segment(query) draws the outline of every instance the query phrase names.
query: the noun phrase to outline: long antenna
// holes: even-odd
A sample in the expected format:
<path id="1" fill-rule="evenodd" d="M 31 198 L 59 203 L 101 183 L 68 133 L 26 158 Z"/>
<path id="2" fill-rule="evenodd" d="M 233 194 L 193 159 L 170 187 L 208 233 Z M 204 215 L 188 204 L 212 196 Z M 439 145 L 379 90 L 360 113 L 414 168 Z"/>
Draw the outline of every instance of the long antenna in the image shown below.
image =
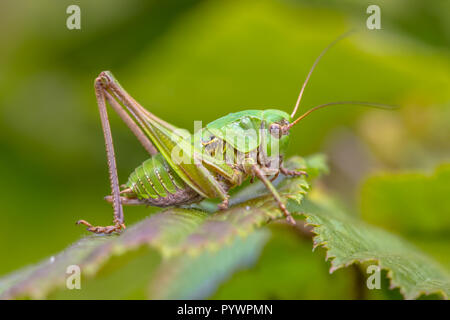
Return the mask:
<path id="1" fill-rule="evenodd" d="M 312 108 L 307 111 L 293 122 L 287 125 L 285 129 L 289 129 L 306 117 L 314 111 L 325 107 L 339 105 L 350 105 L 348 104 L 375 108 L 391 110 L 396 109 L 399 107 L 397 106 L 392 105 L 377 103 L 366 102 L 356 101 L 339 101 L 337 102 L 332 102 L 324 104 L 319 105 Z"/>
<path id="2" fill-rule="evenodd" d="M 351 30 L 346 32 L 337 38 L 326 47 L 316 59 L 307 76 L 303 84 L 301 89 L 295 106 L 291 116 L 292 119 L 295 115 L 300 104 L 304 90 L 311 76 L 311 75 L 315 68 L 318 63 L 326 52 L 334 45 L 339 41 L 346 37 L 355 31 L 356 30 Z"/>

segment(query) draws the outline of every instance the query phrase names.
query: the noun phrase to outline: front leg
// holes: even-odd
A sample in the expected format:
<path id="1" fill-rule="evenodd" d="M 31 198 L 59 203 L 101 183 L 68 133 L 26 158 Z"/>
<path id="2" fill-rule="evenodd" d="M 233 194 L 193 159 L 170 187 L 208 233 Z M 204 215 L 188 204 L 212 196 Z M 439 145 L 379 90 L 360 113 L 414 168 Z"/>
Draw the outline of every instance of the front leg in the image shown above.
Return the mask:
<path id="1" fill-rule="evenodd" d="M 295 221 L 287 209 L 281 198 L 281 197 L 276 189 L 264 173 L 264 172 L 258 165 L 254 164 L 252 167 L 253 174 L 257 176 L 264 184 L 266 187 L 272 194 L 279 207 L 284 214 L 288 222 L 294 225 L 297 223 Z"/>
<path id="2" fill-rule="evenodd" d="M 308 176 L 307 172 L 299 170 L 291 170 L 286 168 L 281 165 L 280 167 L 280 171 L 283 175 L 292 177 L 304 175 L 304 176 L 308 177 Z"/>
<path id="3" fill-rule="evenodd" d="M 227 193 L 226 195 L 222 202 L 219 204 L 218 205 L 219 210 L 224 210 L 228 209 L 229 205 L 229 196 Z"/>

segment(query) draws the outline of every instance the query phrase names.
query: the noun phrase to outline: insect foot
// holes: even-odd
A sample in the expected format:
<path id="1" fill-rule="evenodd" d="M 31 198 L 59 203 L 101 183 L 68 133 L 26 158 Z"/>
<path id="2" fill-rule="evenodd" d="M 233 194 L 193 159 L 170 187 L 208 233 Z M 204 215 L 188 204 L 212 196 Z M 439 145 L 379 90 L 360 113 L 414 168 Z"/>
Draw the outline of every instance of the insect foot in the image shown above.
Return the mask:
<path id="1" fill-rule="evenodd" d="M 219 210 L 224 210 L 228 209 L 229 205 L 229 197 L 227 197 L 219 204 L 218 205 Z"/>
<path id="2" fill-rule="evenodd" d="M 286 219 L 290 224 L 295 225 L 296 225 L 296 221 L 293 218 L 290 213 L 287 209 L 285 205 L 282 203 L 280 203 L 279 206 L 282 211 L 284 214 Z"/>
<path id="3" fill-rule="evenodd" d="M 126 228 L 125 224 L 121 224 L 117 223 L 113 226 L 104 226 L 106 227 L 100 226 L 92 226 L 91 224 L 84 220 L 80 220 L 75 223 L 78 225 L 82 224 L 88 227 L 86 230 L 98 234 L 102 234 L 102 233 L 106 234 L 110 234 L 114 232 L 120 233 L 123 229 L 127 229 Z"/>
<path id="4" fill-rule="evenodd" d="M 283 175 L 288 176 L 299 176 L 304 175 L 305 177 L 309 177 L 308 176 L 307 172 L 303 171 L 290 170 L 286 168 L 282 167 L 281 166 L 280 170 Z"/>

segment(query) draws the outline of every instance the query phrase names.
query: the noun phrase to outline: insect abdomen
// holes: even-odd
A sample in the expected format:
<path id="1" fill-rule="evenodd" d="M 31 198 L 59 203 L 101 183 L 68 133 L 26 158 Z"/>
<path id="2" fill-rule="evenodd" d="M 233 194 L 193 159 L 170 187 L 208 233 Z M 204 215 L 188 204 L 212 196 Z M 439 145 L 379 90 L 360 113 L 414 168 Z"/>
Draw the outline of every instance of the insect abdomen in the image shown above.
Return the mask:
<path id="1" fill-rule="evenodd" d="M 156 154 L 137 167 L 129 177 L 126 187 L 131 189 L 135 193 L 131 196 L 144 201 L 149 204 L 162 207 L 181 204 L 186 204 L 199 201 L 203 198 L 191 188 L 183 182 L 181 178 L 172 170 L 161 154 Z"/>

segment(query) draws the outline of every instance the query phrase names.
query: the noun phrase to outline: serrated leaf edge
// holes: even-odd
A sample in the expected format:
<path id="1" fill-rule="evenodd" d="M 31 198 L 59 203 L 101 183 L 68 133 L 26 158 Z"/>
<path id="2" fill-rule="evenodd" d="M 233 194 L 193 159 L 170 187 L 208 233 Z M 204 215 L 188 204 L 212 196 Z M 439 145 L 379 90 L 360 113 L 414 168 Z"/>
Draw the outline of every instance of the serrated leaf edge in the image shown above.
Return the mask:
<path id="1" fill-rule="evenodd" d="M 381 269 L 387 271 L 387 277 L 389 280 L 389 289 L 393 289 L 398 288 L 403 297 L 408 300 L 413 300 L 418 298 L 422 295 L 439 294 L 441 295 L 443 299 L 448 300 L 449 298 L 446 292 L 442 289 L 429 291 L 430 290 L 418 290 L 415 295 L 409 296 L 404 287 L 399 284 L 395 282 L 393 270 L 383 265 L 380 259 L 376 258 L 360 259 L 354 259 L 344 264 L 339 266 L 335 266 L 333 262 L 336 256 L 331 253 L 332 248 L 328 247 L 328 242 L 324 240 L 321 240 L 320 230 L 318 230 L 321 226 L 317 224 L 309 222 L 308 221 L 309 216 L 308 213 L 300 213 L 301 216 L 305 217 L 305 226 L 313 227 L 311 231 L 314 235 L 312 240 L 313 242 L 313 251 L 320 247 L 324 248 L 326 251 L 325 261 L 330 262 L 331 266 L 329 270 L 330 274 L 331 274 L 340 269 L 345 268 L 357 263 L 363 263 L 372 261 L 376 263 Z M 320 239 L 318 242 L 317 239 Z"/>

